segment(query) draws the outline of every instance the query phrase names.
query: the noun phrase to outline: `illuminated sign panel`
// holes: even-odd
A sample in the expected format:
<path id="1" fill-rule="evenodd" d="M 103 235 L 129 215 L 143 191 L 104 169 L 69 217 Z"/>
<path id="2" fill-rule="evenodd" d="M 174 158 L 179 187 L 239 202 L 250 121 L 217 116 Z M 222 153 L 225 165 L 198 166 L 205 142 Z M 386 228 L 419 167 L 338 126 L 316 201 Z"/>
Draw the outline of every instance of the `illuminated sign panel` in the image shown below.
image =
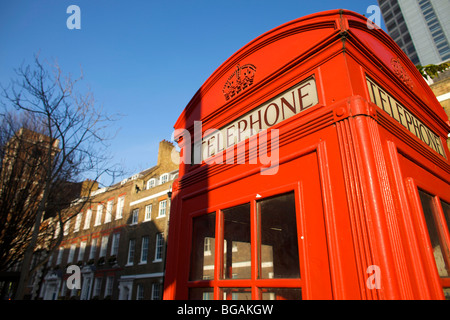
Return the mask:
<path id="1" fill-rule="evenodd" d="M 205 132 L 202 142 L 202 159 L 206 159 L 236 144 L 297 114 L 317 104 L 318 98 L 315 79 L 311 77 L 289 89 L 279 95 L 257 107 L 248 113 L 218 130 L 210 129 Z"/>
<path id="2" fill-rule="evenodd" d="M 407 109 L 403 106 L 384 90 L 368 77 L 366 77 L 367 84 L 369 91 L 371 101 L 390 115 L 394 119 L 401 124 L 413 134 L 435 151 L 445 158 L 444 148 L 441 141 L 440 137 L 437 135 L 419 120 Z"/>

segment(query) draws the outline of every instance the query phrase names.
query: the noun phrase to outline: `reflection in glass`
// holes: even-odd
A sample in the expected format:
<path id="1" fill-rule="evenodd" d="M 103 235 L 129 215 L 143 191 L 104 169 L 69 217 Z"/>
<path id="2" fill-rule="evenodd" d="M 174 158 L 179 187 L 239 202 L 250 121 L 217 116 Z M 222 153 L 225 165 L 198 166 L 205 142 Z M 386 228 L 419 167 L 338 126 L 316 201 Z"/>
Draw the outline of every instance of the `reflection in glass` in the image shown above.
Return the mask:
<path id="1" fill-rule="evenodd" d="M 213 300 L 213 288 L 190 288 L 189 291 L 189 300 Z"/>
<path id="2" fill-rule="evenodd" d="M 300 278 L 298 243 L 295 204 L 295 195 L 292 191 L 291 193 L 286 194 L 259 201 L 257 205 L 260 222 L 260 263 L 259 268 L 260 278 L 266 279 L 269 278 Z"/>
<path id="3" fill-rule="evenodd" d="M 223 300 L 250 300 L 252 299 L 251 294 L 251 288 L 224 288 L 223 290 L 222 288 L 223 296 Z"/>
<path id="4" fill-rule="evenodd" d="M 419 194 L 422 205 L 429 236 L 433 250 L 435 260 L 438 271 L 440 277 L 448 277 L 450 272 L 449 267 L 444 258 L 444 254 L 442 248 L 446 248 L 441 241 L 439 231 L 435 222 L 438 221 L 438 213 L 434 199 L 435 198 L 419 189 Z"/>
<path id="5" fill-rule="evenodd" d="M 244 204 L 242 205 L 223 210 L 224 228 L 223 255 L 224 266 L 223 275 L 224 279 L 251 279 L 251 256 L 250 233 L 250 204 Z"/>
<path id="6" fill-rule="evenodd" d="M 445 300 L 450 300 L 450 288 L 443 288 Z"/>
<path id="7" fill-rule="evenodd" d="M 262 288 L 261 291 L 261 299 L 264 300 L 301 300 L 302 298 L 302 293 L 301 288 Z"/>
<path id="8" fill-rule="evenodd" d="M 441 200 L 441 204 L 443 211 L 447 226 L 447 229 L 450 230 L 450 204 L 447 203 Z"/>
<path id="9" fill-rule="evenodd" d="M 214 278 L 214 272 L 215 224 L 215 213 L 204 215 L 193 219 L 192 245 L 190 273 L 190 280 L 208 280 Z"/>

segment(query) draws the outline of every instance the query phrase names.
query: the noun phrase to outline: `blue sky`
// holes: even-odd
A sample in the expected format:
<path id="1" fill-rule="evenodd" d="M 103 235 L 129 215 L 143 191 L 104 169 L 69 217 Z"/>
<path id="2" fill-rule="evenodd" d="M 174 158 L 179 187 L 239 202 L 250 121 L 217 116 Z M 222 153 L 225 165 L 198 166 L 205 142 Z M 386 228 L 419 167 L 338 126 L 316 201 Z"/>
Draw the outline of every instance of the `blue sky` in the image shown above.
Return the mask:
<path id="1" fill-rule="evenodd" d="M 186 0 L 182 1 L 124 0 L 0 0 L 0 83 L 6 86 L 14 75 L 13 69 L 32 62 L 34 54 L 39 52 L 42 59 L 57 60 L 63 71 L 77 76 L 81 66 L 84 76 L 83 86 L 89 85 L 98 103 L 109 113 L 120 113 L 125 115 L 110 129 L 118 134 L 111 143 L 110 151 L 116 162 L 122 163 L 129 174 L 141 171 L 156 164 L 159 141 L 163 139 L 170 140 L 174 124 L 179 115 L 197 90 L 217 67 L 240 48 L 258 36 L 286 22 L 319 11 L 342 8 L 365 14 L 369 5 L 377 5 L 377 0 L 322 0 L 318 1 L 292 0 L 267 1 L 263 0 Z M 81 10 L 81 30 L 69 30 L 65 24 L 70 15 L 66 11 L 71 4 L 78 5 Z"/>

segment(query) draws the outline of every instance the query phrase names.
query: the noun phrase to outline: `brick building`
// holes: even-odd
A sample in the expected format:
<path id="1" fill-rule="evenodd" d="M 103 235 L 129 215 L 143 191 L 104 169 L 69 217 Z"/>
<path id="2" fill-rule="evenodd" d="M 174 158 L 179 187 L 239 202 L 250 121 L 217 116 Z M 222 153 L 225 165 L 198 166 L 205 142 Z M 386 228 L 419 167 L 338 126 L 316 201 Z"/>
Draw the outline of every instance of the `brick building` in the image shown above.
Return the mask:
<path id="1" fill-rule="evenodd" d="M 178 176 L 178 164 L 172 160 L 172 156 L 179 157 L 178 153 L 169 141 L 160 141 L 157 164 L 114 185 L 91 192 L 88 206 L 76 202 L 71 206 L 80 206 L 80 213 L 66 223 L 63 230 L 64 238 L 59 248 L 49 260 L 39 295 L 43 300 L 64 299 L 78 299 L 82 300 L 99 299 L 128 300 L 133 299 L 161 299 L 165 264 L 165 247 L 170 207 L 169 193 L 174 179 Z M 66 272 L 69 265 L 79 265 L 81 272 L 81 288 L 69 290 L 65 282 L 71 274 Z"/>
<path id="2" fill-rule="evenodd" d="M 445 72 L 440 73 L 438 77 L 434 79 L 428 81 L 430 87 L 440 103 L 444 109 L 450 120 L 450 70 L 446 70 Z M 450 136 L 447 142 L 450 149 Z"/>
<path id="3" fill-rule="evenodd" d="M 38 208 L 43 198 L 44 188 L 47 172 L 51 170 L 52 162 L 58 152 L 59 140 L 53 139 L 46 135 L 23 127 L 13 133 L 7 131 L 13 129 L 3 123 L 2 132 L 3 138 L 9 137 L 9 141 L 2 141 L 1 151 L 0 180 L 0 223 L 3 227 L 0 232 L 0 273 L 0 298 L 5 299 L 14 296 L 19 280 L 23 256 L 31 240 L 31 226 L 34 222 Z M 77 193 L 76 187 L 71 186 L 64 195 L 64 200 Z M 60 203 L 54 203 L 52 207 L 47 208 L 46 214 L 58 208 Z"/>

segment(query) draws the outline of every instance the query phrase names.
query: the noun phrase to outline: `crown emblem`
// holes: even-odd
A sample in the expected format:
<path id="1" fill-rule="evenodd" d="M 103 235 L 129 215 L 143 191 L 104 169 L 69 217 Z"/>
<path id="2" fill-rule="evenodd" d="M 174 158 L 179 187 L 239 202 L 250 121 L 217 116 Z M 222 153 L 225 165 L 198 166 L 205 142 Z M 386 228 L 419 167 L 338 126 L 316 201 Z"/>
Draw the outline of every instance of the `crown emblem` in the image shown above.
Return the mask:
<path id="1" fill-rule="evenodd" d="M 228 79 L 223 88 L 223 93 L 227 101 L 232 98 L 253 84 L 255 72 L 256 72 L 256 67 L 251 64 L 246 64 L 241 67 L 238 64 L 234 73 L 230 75 Z"/>
<path id="2" fill-rule="evenodd" d="M 393 58 L 392 60 L 391 58 L 391 65 L 393 68 L 393 70 L 397 77 L 406 85 L 412 90 L 414 88 L 412 79 L 411 78 L 408 73 L 402 65 L 398 59 Z"/>

